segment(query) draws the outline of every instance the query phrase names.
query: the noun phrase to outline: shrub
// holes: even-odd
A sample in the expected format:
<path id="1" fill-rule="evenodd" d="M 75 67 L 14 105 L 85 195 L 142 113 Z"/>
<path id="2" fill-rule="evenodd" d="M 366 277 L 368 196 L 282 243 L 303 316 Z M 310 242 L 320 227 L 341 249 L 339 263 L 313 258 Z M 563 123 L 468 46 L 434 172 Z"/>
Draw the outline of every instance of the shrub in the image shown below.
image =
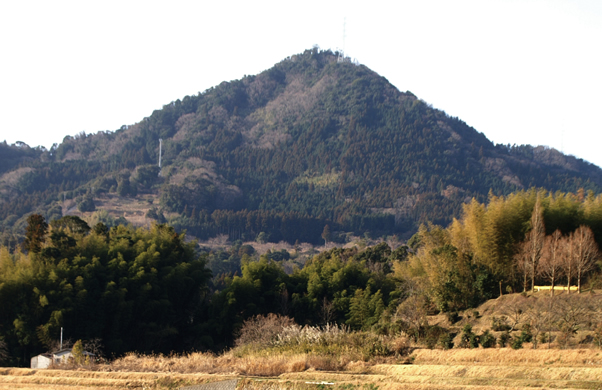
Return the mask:
<path id="1" fill-rule="evenodd" d="M 381 357 L 393 355 L 393 351 L 389 348 L 388 343 L 384 342 L 384 338 L 379 338 L 369 343 L 367 348 L 364 353 L 364 360 L 367 361 L 374 357 Z"/>
<path id="2" fill-rule="evenodd" d="M 72 349 L 72 353 L 75 364 L 76 364 L 80 365 L 84 363 L 84 357 L 85 359 L 83 344 L 81 340 L 77 340 L 73 346 Z"/>
<path id="3" fill-rule="evenodd" d="M 453 335 L 450 333 L 445 333 L 440 335 L 439 340 L 439 345 L 445 350 L 451 349 L 454 345 L 453 340 Z"/>
<path id="4" fill-rule="evenodd" d="M 453 311 L 455 312 L 448 312 L 447 314 L 447 318 L 450 323 L 450 324 L 454 324 L 459 321 L 460 317 L 458 313 L 459 312 Z"/>
<path id="5" fill-rule="evenodd" d="M 425 331 L 424 342 L 428 349 L 432 349 L 438 344 L 442 336 L 448 333 L 447 329 L 436 325 L 432 326 L 428 326 Z"/>
<path id="6" fill-rule="evenodd" d="M 266 316 L 259 315 L 246 320 L 243 324 L 235 343 L 236 346 L 252 344 L 259 346 L 267 346 L 274 343 L 285 328 L 290 327 L 295 324 L 291 318 L 282 316 L 278 314 L 271 313 Z"/>
<path id="7" fill-rule="evenodd" d="M 274 345 L 282 346 L 301 345 L 314 345 L 318 344 L 323 345 L 327 345 L 337 343 L 349 336 L 348 328 L 328 324 L 323 327 L 306 326 L 302 327 L 296 324 L 292 324 L 283 328 L 274 341 Z M 351 336 L 349 341 L 356 342 L 356 340 Z"/>
<path id="8" fill-rule="evenodd" d="M 146 214 L 146 218 L 153 219 L 160 223 L 165 223 L 166 221 L 165 217 L 162 211 L 161 211 L 155 207 L 153 207 L 148 210 Z"/>
<path id="9" fill-rule="evenodd" d="M 406 337 L 396 337 L 391 343 L 392 349 L 395 354 L 396 357 L 402 356 L 409 355 L 410 351 L 411 351 L 410 344 L 410 340 Z"/>
<path id="10" fill-rule="evenodd" d="M 470 324 L 466 324 L 463 329 L 463 333 L 461 337 L 461 341 L 460 346 L 462 348 L 478 348 L 479 344 L 479 339 L 477 335 L 472 331 L 472 327 Z"/>
<path id="11" fill-rule="evenodd" d="M 505 331 L 499 336 L 498 341 L 498 345 L 502 348 L 506 347 L 508 344 L 511 338 L 511 337 L 508 331 Z"/>
<path id="12" fill-rule="evenodd" d="M 539 343 L 543 344 L 547 343 L 551 341 L 551 337 L 548 333 L 544 332 L 541 332 L 539 336 Z"/>
<path id="13" fill-rule="evenodd" d="M 92 195 L 88 194 L 89 195 L 85 195 L 77 205 L 79 211 L 82 212 L 91 212 L 96 210 L 95 204 Z"/>
<path id="14" fill-rule="evenodd" d="M 577 331 L 576 327 L 571 326 L 564 323 L 565 324 L 561 324 L 560 329 L 560 333 L 557 338 L 558 342 L 558 343 L 561 347 L 562 348 L 566 348 L 570 345 L 571 341 L 571 340 L 577 332 Z"/>
<path id="15" fill-rule="evenodd" d="M 523 346 L 523 341 L 521 337 L 514 337 L 512 338 L 511 347 L 513 349 L 521 349 Z"/>
<path id="16" fill-rule="evenodd" d="M 593 342 L 597 347 L 602 348 L 602 323 L 599 323 L 595 329 L 594 331 L 593 338 Z"/>
<path id="17" fill-rule="evenodd" d="M 531 330 L 531 326 L 529 324 L 525 324 L 524 323 L 523 328 L 519 337 L 520 338 L 522 342 L 530 342 L 534 339 L 533 338 Z"/>
<path id="18" fill-rule="evenodd" d="M 491 348 L 495 347 L 497 341 L 495 335 L 491 334 L 487 329 L 486 331 L 482 333 L 480 337 L 479 336 L 481 346 L 484 348 Z"/>
<path id="19" fill-rule="evenodd" d="M 256 317 L 243 326 L 244 334 L 237 341 L 237 347 L 232 351 L 236 357 L 302 354 L 319 358 L 327 358 L 336 357 L 337 364 L 343 364 L 343 361 L 369 361 L 375 358 L 394 356 L 398 357 L 407 355 L 412 351 L 407 337 L 397 337 L 378 335 L 372 332 L 351 332 L 348 328 L 335 325 L 317 326 L 301 326 L 294 324 L 282 327 L 279 333 L 275 331 L 279 328 L 276 318 Z"/>
<path id="20" fill-rule="evenodd" d="M 494 316 L 493 318 L 492 316 L 492 325 L 491 327 L 493 331 L 507 331 L 511 330 L 511 326 L 507 323 L 507 317 L 503 316 L 499 318 Z"/>

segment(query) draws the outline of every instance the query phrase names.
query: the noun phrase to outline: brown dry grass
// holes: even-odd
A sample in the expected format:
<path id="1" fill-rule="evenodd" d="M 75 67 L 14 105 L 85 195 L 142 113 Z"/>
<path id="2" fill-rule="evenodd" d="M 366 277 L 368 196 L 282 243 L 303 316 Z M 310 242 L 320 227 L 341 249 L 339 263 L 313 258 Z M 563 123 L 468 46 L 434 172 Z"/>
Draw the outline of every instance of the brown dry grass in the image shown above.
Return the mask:
<path id="1" fill-rule="evenodd" d="M 542 380 L 557 380 L 599 381 L 602 376 L 602 367 L 596 367 L 592 368 L 584 367 L 555 367 L 552 369 L 548 367 L 507 366 L 503 365 L 490 366 L 474 365 L 412 365 L 404 366 L 383 365 L 372 367 L 372 372 L 389 377 L 400 378 L 415 376 L 420 376 L 466 378 L 488 378 Z"/>
<path id="2" fill-rule="evenodd" d="M 335 390 L 462 389 L 500 390 L 533 388 L 602 389 L 602 352 L 593 350 L 540 350 L 478 349 L 474 350 L 418 350 L 413 353 L 415 360 L 412 365 L 383 364 L 371 365 L 365 362 L 353 362 L 338 358 L 303 354 L 294 355 L 237 357 L 230 352 L 220 356 L 198 353 L 181 356 L 142 356 L 131 354 L 108 365 L 99 367 L 104 371 L 63 370 L 0 369 L 0 389 L 19 389 L 78 390 L 87 388 L 106 389 L 126 388 L 133 389 L 171 389 L 192 384 L 204 383 L 243 377 L 238 387 L 250 390 L 288 389 L 293 390 L 322 390 L 328 388 Z M 321 385 L 327 381 L 334 385 Z M 259 375 L 264 379 L 252 378 Z"/>
<path id="3" fill-rule="evenodd" d="M 205 353 L 193 353 L 181 356 L 145 355 L 129 354 L 106 365 L 102 365 L 92 368 L 99 371 L 114 372 L 143 372 L 166 373 L 178 373 L 182 374 L 195 373 L 254 376 L 268 376 L 272 377 L 287 373 L 309 370 L 331 371 L 342 370 L 356 370 L 367 367 L 369 363 L 353 361 L 343 356 L 323 356 L 315 354 L 287 354 L 262 356 L 258 354 L 239 357 L 232 353 L 228 353 L 218 356 Z"/>
<path id="4" fill-rule="evenodd" d="M 305 371 L 326 371 L 369 372 L 371 367 L 394 366 L 389 363 L 401 361 L 393 359 L 375 359 L 369 362 L 359 359 L 353 360 L 348 356 L 333 356 L 313 354 L 249 354 L 242 357 L 230 352 L 219 356 L 206 353 L 194 353 L 180 356 L 148 355 L 129 354 L 106 365 L 97 366 L 97 370 L 111 372 L 131 372 L 227 374 L 231 375 L 272 376 Z M 414 351 L 410 357 L 415 365 L 426 366 L 464 365 L 490 366 L 552 367 L 587 367 L 602 371 L 602 351 L 586 349 L 566 350 L 531 350 L 527 349 L 517 350 L 504 348 L 502 349 L 467 349 L 437 350 L 419 349 Z"/>
<path id="5" fill-rule="evenodd" d="M 602 367 L 602 351 L 591 349 L 574 349 L 570 350 L 548 349 L 520 349 L 516 350 L 509 348 L 504 348 L 498 349 L 495 348 L 491 349 L 453 349 L 445 351 L 441 350 L 437 350 L 421 349 L 414 351 L 412 355 L 416 364 L 436 364 L 440 365 L 453 364 L 505 365 L 572 366 L 598 366 Z"/>
<path id="6" fill-rule="evenodd" d="M 75 390 L 92 388 L 99 389 L 131 388 L 138 389 L 175 388 L 186 385 L 233 379 L 233 376 L 198 374 L 182 374 L 174 375 L 170 373 L 144 372 L 109 372 L 89 371 L 80 369 L 76 370 L 58 370 L 54 369 L 40 370 L 35 370 L 20 368 L 0 369 L 0 389 L 32 389 L 36 388 L 64 390 L 66 389 Z"/>

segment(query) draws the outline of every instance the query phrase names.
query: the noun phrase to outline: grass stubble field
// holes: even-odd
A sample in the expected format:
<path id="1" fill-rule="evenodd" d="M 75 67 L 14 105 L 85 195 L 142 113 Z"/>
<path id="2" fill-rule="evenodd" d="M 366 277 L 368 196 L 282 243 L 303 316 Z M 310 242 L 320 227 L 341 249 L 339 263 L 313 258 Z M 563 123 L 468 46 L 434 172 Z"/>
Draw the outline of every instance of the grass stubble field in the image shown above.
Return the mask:
<path id="1" fill-rule="evenodd" d="M 229 353 L 219 356 L 197 353 L 181 356 L 139 356 L 132 354 L 94 370 L 82 369 L 59 369 L 37 370 L 22 368 L 0 368 L 0 389 L 38 389 L 53 390 L 110 389 L 176 389 L 180 387 L 239 378 L 237 389 L 267 390 L 272 389 L 366 390 L 409 389 L 468 389 L 481 390 L 538 388 L 561 389 L 602 389 L 602 351 L 593 349 L 525 349 L 495 348 L 489 349 L 415 350 L 404 362 L 409 364 L 396 364 L 392 361 L 386 361 L 381 364 L 372 364 L 301 354 L 281 356 L 268 356 L 238 357 Z"/>

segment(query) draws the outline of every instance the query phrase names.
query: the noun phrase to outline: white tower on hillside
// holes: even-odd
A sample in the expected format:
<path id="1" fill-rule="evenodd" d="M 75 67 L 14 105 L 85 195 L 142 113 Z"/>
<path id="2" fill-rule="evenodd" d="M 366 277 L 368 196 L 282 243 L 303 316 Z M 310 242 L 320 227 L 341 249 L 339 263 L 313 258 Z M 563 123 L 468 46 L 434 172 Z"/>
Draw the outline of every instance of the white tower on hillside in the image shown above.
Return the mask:
<path id="1" fill-rule="evenodd" d="M 162 156 L 162 139 L 159 139 L 160 147 L 159 154 L 159 158 L 158 167 L 160 168 L 159 175 L 160 176 L 161 176 L 161 172 Z"/>

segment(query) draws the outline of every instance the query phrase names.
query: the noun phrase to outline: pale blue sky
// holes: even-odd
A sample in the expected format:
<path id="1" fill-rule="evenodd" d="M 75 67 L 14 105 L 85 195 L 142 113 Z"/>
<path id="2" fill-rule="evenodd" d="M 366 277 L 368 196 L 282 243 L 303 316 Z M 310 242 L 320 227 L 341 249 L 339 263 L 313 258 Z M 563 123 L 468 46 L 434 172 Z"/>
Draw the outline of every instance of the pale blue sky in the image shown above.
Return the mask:
<path id="1" fill-rule="evenodd" d="M 229 80 L 261 72 L 286 57 L 314 46 L 335 50 L 343 47 L 343 22 L 346 17 L 345 53 L 382 75 L 402 91 L 409 90 L 427 102 L 468 123 L 496 143 L 548 145 L 601 166 L 602 120 L 602 1 L 472 1 L 310 1 L 296 2 L 268 1 L 99 1 L 3 1 L 0 5 L 0 140 L 48 146 L 80 131 L 116 130 L 122 125 L 136 123 L 165 104 Z"/>

